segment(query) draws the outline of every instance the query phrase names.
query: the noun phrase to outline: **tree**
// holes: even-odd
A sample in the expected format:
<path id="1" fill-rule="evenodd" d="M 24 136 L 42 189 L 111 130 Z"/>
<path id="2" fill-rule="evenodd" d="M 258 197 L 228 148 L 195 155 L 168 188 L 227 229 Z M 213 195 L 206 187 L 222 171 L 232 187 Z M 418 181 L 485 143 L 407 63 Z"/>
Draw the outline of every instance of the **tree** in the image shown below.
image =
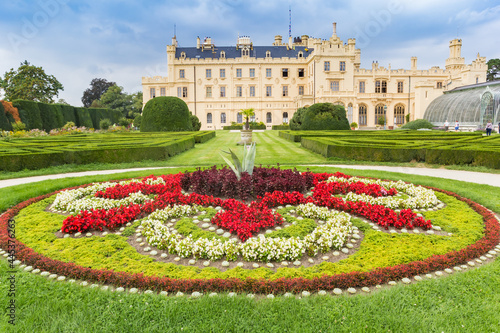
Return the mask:
<path id="1" fill-rule="evenodd" d="M 299 130 L 301 129 L 302 121 L 304 115 L 307 110 L 307 108 L 306 107 L 302 107 L 297 110 L 290 121 L 290 129 L 293 130 Z"/>
<path id="2" fill-rule="evenodd" d="M 6 100 L 11 101 L 18 99 L 49 103 L 53 103 L 54 97 L 58 96 L 60 90 L 64 90 L 63 85 L 52 75 L 47 75 L 43 69 L 30 64 L 26 59 L 17 70 L 11 69 L 10 71 L 6 72 L 3 79 L 0 78 L 0 85 L 4 90 Z"/>
<path id="3" fill-rule="evenodd" d="M 147 102 L 144 108 L 141 120 L 140 128 L 140 132 L 178 131 L 192 131 L 193 129 L 190 116 L 191 114 L 186 103 L 180 98 L 169 96 L 164 96 L 151 99 Z"/>
<path id="4" fill-rule="evenodd" d="M 245 123 L 246 121 L 245 128 L 247 130 L 249 130 L 249 121 L 250 117 L 255 115 L 253 107 L 248 109 L 244 109 L 239 112 L 241 115 L 245 117 Z"/>
<path id="5" fill-rule="evenodd" d="M 128 94 L 123 91 L 123 87 L 118 86 L 114 85 L 109 88 L 94 105 L 100 107 L 107 108 L 120 111 L 124 117 L 131 119 L 135 118 L 136 114 L 138 113 L 140 114 L 142 110 L 142 91 L 134 94 Z"/>
<path id="6" fill-rule="evenodd" d="M 317 103 L 307 108 L 302 120 L 301 130 L 350 130 L 350 126 L 346 116 L 346 112 L 343 105 L 336 105 L 329 103 Z"/>
<path id="7" fill-rule="evenodd" d="M 86 89 L 84 92 L 81 100 L 85 108 L 86 107 L 90 107 L 94 100 L 99 100 L 104 93 L 112 86 L 117 84 L 114 82 L 109 82 L 105 79 L 99 78 L 94 78 L 90 84 L 90 88 Z"/>
<path id="8" fill-rule="evenodd" d="M 500 80 L 500 59 L 496 58 L 498 59 L 491 59 L 487 62 L 488 66 L 487 77 L 487 81 L 491 81 Z"/>

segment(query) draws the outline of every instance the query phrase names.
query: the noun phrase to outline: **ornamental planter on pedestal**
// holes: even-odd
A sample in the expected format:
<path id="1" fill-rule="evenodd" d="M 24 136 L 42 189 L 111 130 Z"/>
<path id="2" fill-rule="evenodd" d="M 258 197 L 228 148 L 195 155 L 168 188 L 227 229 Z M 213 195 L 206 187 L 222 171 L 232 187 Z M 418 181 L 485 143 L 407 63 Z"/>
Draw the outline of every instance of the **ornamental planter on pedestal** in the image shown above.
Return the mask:
<path id="1" fill-rule="evenodd" d="M 245 130 L 242 129 L 241 132 L 241 141 L 238 143 L 244 145 L 251 144 L 252 142 L 252 131 L 251 129 Z"/>

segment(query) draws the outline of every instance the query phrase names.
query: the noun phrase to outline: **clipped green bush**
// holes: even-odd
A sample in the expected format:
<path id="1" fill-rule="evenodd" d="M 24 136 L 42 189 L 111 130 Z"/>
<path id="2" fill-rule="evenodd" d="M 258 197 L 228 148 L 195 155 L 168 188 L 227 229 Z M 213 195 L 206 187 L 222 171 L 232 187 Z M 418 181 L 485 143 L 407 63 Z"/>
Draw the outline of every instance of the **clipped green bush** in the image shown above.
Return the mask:
<path id="1" fill-rule="evenodd" d="M 142 119 L 142 115 L 138 115 L 138 117 L 137 115 L 133 121 L 133 126 L 139 128 L 140 128 Z"/>
<path id="2" fill-rule="evenodd" d="M 347 120 L 345 108 L 341 105 L 336 105 L 329 103 L 316 103 L 308 108 L 303 116 L 301 130 L 350 130 L 349 122 Z"/>
<path id="3" fill-rule="evenodd" d="M 42 129 L 48 133 L 49 132 L 53 129 L 55 128 L 59 128 L 58 120 L 56 114 L 56 110 L 49 104 L 38 102 L 38 107 L 40 111 L 40 115 L 42 120 L 42 128 L 38 129 Z"/>
<path id="4" fill-rule="evenodd" d="M 301 129 L 303 117 L 305 113 L 307 110 L 307 108 L 303 107 L 304 108 L 299 108 L 294 114 L 291 120 L 290 121 L 290 129 L 293 130 L 299 130 Z"/>
<path id="5" fill-rule="evenodd" d="M 61 110 L 63 118 L 63 124 L 65 124 L 69 122 L 73 122 L 75 125 L 77 122 L 75 115 L 75 110 L 73 106 L 64 104 L 58 104 Z"/>
<path id="6" fill-rule="evenodd" d="M 0 130 L 9 131 L 13 130 L 12 129 L 12 127 L 8 119 L 3 106 L 1 102 L 0 105 Z"/>
<path id="7" fill-rule="evenodd" d="M 422 119 L 418 119 L 407 123 L 402 126 L 403 129 L 409 129 L 413 130 L 422 129 L 431 129 L 434 127 L 432 123 L 431 124 L 428 120 Z"/>
<path id="8" fill-rule="evenodd" d="M 196 115 L 191 114 L 190 116 L 191 124 L 193 129 L 191 130 L 195 131 L 199 131 L 201 127 L 201 123 L 199 119 Z"/>
<path id="9" fill-rule="evenodd" d="M 42 129 L 43 125 L 39 107 L 37 102 L 30 101 L 24 100 L 16 100 L 12 102 L 13 106 L 18 109 L 21 122 L 23 122 L 28 130 L 35 129 Z"/>
<path id="10" fill-rule="evenodd" d="M 22 131 L 26 130 L 26 125 L 24 123 L 17 121 L 19 122 L 14 122 L 11 124 L 13 132 Z"/>
<path id="11" fill-rule="evenodd" d="M 282 125 L 274 125 L 272 126 L 272 130 L 290 130 L 290 126 L 288 124 L 284 124 Z"/>
<path id="12" fill-rule="evenodd" d="M 123 127 L 128 127 L 130 123 L 128 119 L 123 117 L 119 119 L 118 124 Z"/>
<path id="13" fill-rule="evenodd" d="M 162 96 L 151 99 L 147 102 L 143 110 L 140 131 L 145 132 L 174 131 L 191 131 L 193 130 L 190 117 L 190 112 L 185 102 L 179 98 L 170 96 Z"/>
<path id="14" fill-rule="evenodd" d="M 99 124 L 99 128 L 105 130 L 109 129 L 109 128 L 112 124 L 110 120 L 106 118 L 107 119 L 104 119 L 100 120 Z"/>
<path id="15" fill-rule="evenodd" d="M 86 108 L 80 107 L 76 107 L 78 108 L 73 108 L 75 109 L 75 113 L 76 123 L 77 127 L 81 127 L 83 126 L 87 128 L 94 128 L 94 126 L 89 110 Z"/>

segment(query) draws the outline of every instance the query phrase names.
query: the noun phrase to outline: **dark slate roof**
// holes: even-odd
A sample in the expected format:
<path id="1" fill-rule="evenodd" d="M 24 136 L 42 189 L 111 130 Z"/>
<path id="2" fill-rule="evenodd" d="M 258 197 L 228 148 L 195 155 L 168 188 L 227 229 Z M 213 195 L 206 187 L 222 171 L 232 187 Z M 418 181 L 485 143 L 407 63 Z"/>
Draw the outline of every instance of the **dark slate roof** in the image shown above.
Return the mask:
<path id="1" fill-rule="evenodd" d="M 185 52 L 187 58 L 220 58 L 221 51 L 225 51 L 225 58 L 238 58 L 242 56 L 242 50 L 240 49 L 236 50 L 236 46 L 230 46 L 215 47 L 213 52 L 209 49 L 202 50 L 195 47 L 177 47 L 175 58 L 180 58 L 181 52 Z M 287 46 L 254 46 L 252 51 L 250 49 L 250 57 L 259 58 L 266 58 L 266 51 L 271 51 L 271 58 L 281 58 L 286 57 L 293 58 L 297 58 L 300 51 L 303 51 L 303 57 L 305 58 L 309 56 L 314 49 L 309 47 L 307 52 L 305 51 L 306 47 L 304 46 L 296 46 L 292 49 L 287 50 Z"/>

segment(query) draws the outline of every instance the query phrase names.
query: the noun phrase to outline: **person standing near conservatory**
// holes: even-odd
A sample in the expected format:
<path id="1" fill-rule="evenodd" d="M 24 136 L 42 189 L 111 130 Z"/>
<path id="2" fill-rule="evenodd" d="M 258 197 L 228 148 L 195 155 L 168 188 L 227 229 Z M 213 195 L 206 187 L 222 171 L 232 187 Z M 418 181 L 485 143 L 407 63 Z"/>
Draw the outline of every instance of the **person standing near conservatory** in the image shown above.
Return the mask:
<path id="1" fill-rule="evenodd" d="M 491 136 L 492 131 L 493 127 L 493 125 L 490 119 L 486 125 L 486 136 Z"/>
<path id="2" fill-rule="evenodd" d="M 444 124 L 444 130 L 447 131 L 448 131 L 449 127 L 449 124 L 447 120 L 446 120 Z"/>
<path id="3" fill-rule="evenodd" d="M 459 124 L 458 119 L 455 123 L 455 131 L 458 131 L 459 129 Z"/>

